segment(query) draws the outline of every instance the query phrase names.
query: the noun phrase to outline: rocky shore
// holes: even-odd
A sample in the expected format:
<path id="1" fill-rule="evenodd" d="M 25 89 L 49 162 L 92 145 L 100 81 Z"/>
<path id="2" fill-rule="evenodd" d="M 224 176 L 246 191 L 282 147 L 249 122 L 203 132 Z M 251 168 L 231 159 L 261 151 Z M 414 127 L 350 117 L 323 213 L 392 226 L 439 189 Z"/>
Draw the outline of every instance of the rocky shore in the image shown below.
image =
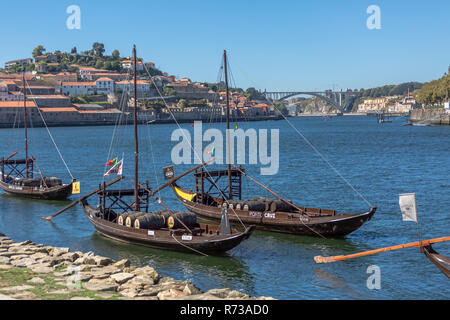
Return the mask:
<path id="1" fill-rule="evenodd" d="M 251 297 L 244 293 L 229 289 L 214 289 L 204 292 L 195 286 L 192 282 L 176 280 L 172 278 L 160 276 L 156 270 L 150 266 L 138 267 L 130 265 L 130 261 L 126 259 L 114 262 L 111 258 L 96 255 L 92 252 L 85 253 L 78 251 L 72 252 L 67 248 L 46 246 L 29 241 L 15 242 L 0 232 L 0 299 L 51 300 L 113 300 L 118 299 L 147 300 L 240 300 L 244 299 L 259 300 L 273 299 L 265 297 Z"/>

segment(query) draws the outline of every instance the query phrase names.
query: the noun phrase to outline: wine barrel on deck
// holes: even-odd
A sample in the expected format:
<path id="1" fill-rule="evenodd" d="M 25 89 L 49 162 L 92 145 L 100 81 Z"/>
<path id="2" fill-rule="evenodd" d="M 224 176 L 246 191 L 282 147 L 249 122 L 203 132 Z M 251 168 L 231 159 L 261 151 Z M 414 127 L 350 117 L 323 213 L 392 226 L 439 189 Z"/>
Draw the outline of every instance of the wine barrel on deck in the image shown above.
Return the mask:
<path id="1" fill-rule="evenodd" d="M 131 211 L 129 212 L 127 212 L 120 214 L 117 221 L 119 225 L 125 225 L 126 219 L 130 214 L 133 214 L 137 212 Z"/>
<path id="2" fill-rule="evenodd" d="M 281 200 L 273 200 L 270 206 L 270 211 L 272 212 L 281 211 L 288 212 L 292 211 L 292 206 L 285 202 Z"/>
<path id="3" fill-rule="evenodd" d="M 127 216 L 127 218 L 125 220 L 125 225 L 128 227 L 133 227 L 135 219 L 146 214 L 147 213 L 141 212 L 136 212 Z"/>
<path id="4" fill-rule="evenodd" d="M 151 214 L 147 214 L 137 217 L 134 221 L 134 228 L 139 229 L 159 229 L 163 227 L 164 227 L 164 219 L 161 215 L 153 213 L 149 213 Z"/>
<path id="5" fill-rule="evenodd" d="M 168 227 L 174 229 L 181 228 L 185 227 L 180 223 L 179 219 L 180 220 L 189 228 L 195 227 L 197 224 L 197 217 L 194 213 L 188 212 L 174 212 L 169 218 L 168 216 L 167 223 Z"/>

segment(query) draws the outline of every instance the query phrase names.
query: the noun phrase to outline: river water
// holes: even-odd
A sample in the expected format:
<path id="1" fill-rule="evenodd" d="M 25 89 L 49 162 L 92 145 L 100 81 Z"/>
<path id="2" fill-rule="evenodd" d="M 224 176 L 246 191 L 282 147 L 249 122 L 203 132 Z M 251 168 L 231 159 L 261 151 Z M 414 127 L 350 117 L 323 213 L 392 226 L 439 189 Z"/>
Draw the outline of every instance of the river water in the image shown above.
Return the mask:
<path id="1" fill-rule="evenodd" d="M 330 119 L 316 118 L 289 118 L 290 122 L 330 163 L 335 169 L 331 168 L 286 121 L 249 122 L 237 124 L 242 129 L 279 129 L 280 140 L 279 169 L 277 175 L 259 175 L 260 165 L 245 165 L 247 172 L 280 194 L 302 206 L 337 209 L 341 212 L 362 212 L 368 210 L 369 204 L 379 207 L 374 217 L 359 229 L 343 239 L 323 239 L 256 231 L 251 238 L 221 257 L 205 257 L 192 254 L 169 252 L 116 242 L 98 235 L 83 214 L 81 207 L 75 206 L 50 222 L 41 221 L 41 217 L 51 215 L 63 207 L 68 202 L 26 200 L 0 193 L 0 231 L 17 241 L 29 240 L 47 245 L 68 247 L 72 250 L 90 251 L 115 259 L 128 258 L 135 264 L 153 266 L 163 275 L 193 282 L 203 290 L 225 286 L 256 296 L 268 296 L 283 299 L 450 299 L 449 281 L 416 247 L 327 264 L 316 265 L 312 257 L 347 254 L 418 240 L 418 230 L 415 222 L 402 222 L 397 198 L 400 193 L 416 192 L 421 235 L 425 239 L 448 236 L 450 228 L 450 126 L 422 127 L 403 126 L 404 118 L 394 118 L 392 123 L 379 124 L 372 117 L 338 117 Z M 49 128 L 73 176 L 81 182 L 81 194 L 86 193 L 96 188 L 101 180 L 110 149 L 111 137 L 115 137 L 111 155 L 125 158 L 124 175 L 131 177 L 133 170 L 133 143 L 131 126 L 123 126 L 115 131 L 113 126 L 99 127 L 81 127 Z M 162 166 L 171 165 L 171 151 L 176 143 L 169 140 L 176 127 L 175 123 L 140 126 L 140 177 L 154 186 L 163 184 Z M 71 179 L 44 127 L 30 129 L 30 154 L 34 156 L 45 175 L 63 177 L 66 182 Z M 1 153 L 6 156 L 16 151 L 23 155 L 23 130 L 1 129 L 0 134 L 2 145 Z M 244 198 L 271 195 L 247 180 L 244 185 Z M 161 191 L 161 198 L 173 209 L 183 210 L 170 189 Z M 433 247 L 442 254 L 450 256 L 450 243 L 440 243 Z M 373 268 L 380 271 L 380 288 L 369 286 L 375 274 Z M 194 188 L 192 176 L 186 176 L 179 183 L 188 188 Z M 203 129 L 214 128 L 225 129 L 224 123 L 203 124 Z M 192 166 L 183 164 L 175 167 L 178 174 Z M 119 183 L 123 187 L 133 187 L 129 179 Z M 183 128 L 194 131 L 190 124 L 181 124 Z M 156 204 L 151 209 L 160 209 Z"/>

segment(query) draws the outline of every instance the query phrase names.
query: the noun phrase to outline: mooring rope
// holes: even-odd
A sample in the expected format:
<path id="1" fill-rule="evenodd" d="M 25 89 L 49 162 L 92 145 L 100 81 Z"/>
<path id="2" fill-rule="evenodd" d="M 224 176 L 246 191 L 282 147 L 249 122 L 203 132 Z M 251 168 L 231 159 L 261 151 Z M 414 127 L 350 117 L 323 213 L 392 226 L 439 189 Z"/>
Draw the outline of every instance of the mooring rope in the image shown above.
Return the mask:
<path id="1" fill-rule="evenodd" d="M 304 140 L 320 157 L 345 183 L 363 200 L 371 207 L 372 207 L 371 203 L 345 178 L 331 163 L 328 159 L 327 160 L 320 151 L 301 133 L 287 118 L 273 103 L 273 102 L 266 98 L 266 101 L 269 102 L 288 123 Z"/>
<path id="2" fill-rule="evenodd" d="M 201 159 L 197 152 L 193 147 L 191 143 L 187 138 L 184 133 L 184 132 L 178 122 L 174 115 L 168 106 L 166 101 L 162 95 L 159 89 L 153 79 L 147 68 L 144 63 L 144 68 L 149 76 L 157 91 L 162 100 L 163 100 L 164 104 L 170 113 L 176 124 L 180 130 L 182 130 L 184 138 L 188 141 L 188 143 L 191 149 L 194 153 L 197 159 Z M 222 191 L 217 185 L 215 185 L 217 189 L 227 203 L 227 204 L 229 208 L 230 204 L 224 193 Z M 245 224 L 242 221 L 235 211 L 234 208 L 231 208 L 233 212 L 236 216 L 237 218 L 244 228 L 246 228 Z M 208 175 L 211 179 L 212 180 L 214 180 L 206 167 L 204 167 Z"/>
<path id="3" fill-rule="evenodd" d="M 68 172 L 72 179 L 73 181 L 74 179 L 74 178 L 70 170 L 61 153 L 49 129 L 46 122 L 34 97 L 32 96 L 31 97 L 31 98 L 35 104 L 39 114 L 52 141 L 60 157 Z M 29 90 L 30 91 L 30 95 L 33 95 L 31 89 L 26 79 L 24 79 L 25 83 Z"/>

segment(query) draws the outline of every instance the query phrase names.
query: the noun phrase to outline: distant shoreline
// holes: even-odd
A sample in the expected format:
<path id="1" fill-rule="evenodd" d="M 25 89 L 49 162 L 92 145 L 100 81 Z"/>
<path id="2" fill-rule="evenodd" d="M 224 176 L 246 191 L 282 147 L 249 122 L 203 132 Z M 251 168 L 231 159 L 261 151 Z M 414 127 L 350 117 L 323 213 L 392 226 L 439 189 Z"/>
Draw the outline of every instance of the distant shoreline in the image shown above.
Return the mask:
<path id="1" fill-rule="evenodd" d="M 69 127 L 92 126 L 113 126 L 117 123 L 116 119 L 113 121 L 82 121 L 53 122 L 47 121 L 47 127 Z M 272 121 L 281 120 L 285 119 L 281 116 L 258 116 L 260 117 L 238 118 L 232 118 L 231 121 L 234 122 L 259 121 Z M 178 123 L 193 123 L 194 121 L 213 122 L 224 122 L 227 120 L 224 118 L 204 119 L 198 118 L 200 119 L 177 119 Z M 158 119 L 156 120 L 144 121 L 140 121 L 139 124 L 167 124 L 176 123 L 173 119 Z M 12 123 L 0 123 L 0 129 L 12 129 Z M 43 123 L 34 123 L 32 127 L 45 127 Z M 20 125 L 21 126 L 15 128 L 21 128 L 24 126 Z"/>

